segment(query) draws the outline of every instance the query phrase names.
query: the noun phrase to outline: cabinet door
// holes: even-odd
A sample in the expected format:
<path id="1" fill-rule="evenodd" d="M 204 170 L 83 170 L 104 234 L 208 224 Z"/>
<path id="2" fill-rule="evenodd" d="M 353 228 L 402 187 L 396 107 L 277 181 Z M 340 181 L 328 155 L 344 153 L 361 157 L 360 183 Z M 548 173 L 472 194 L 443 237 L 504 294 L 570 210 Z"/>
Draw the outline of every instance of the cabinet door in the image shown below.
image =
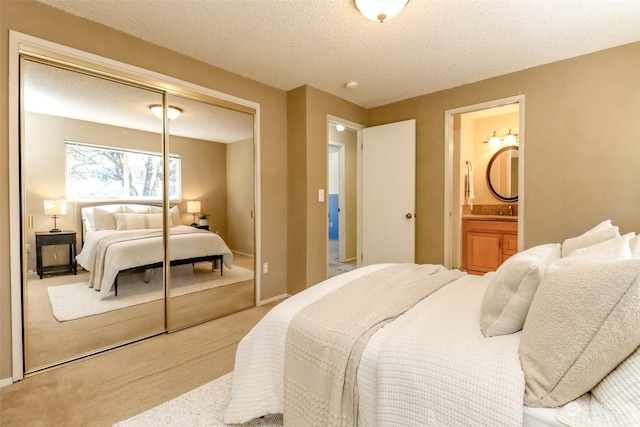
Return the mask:
<path id="1" fill-rule="evenodd" d="M 505 234 L 503 237 L 503 261 L 516 253 L 517 253 L 517 235 Z"/>
<path id="2" fill-rule="evenodd" d="M 502 262 L 503 258 L 502 249 L 502 234 L 489 233 L 469 232 L 467 244 L 467 268 L 469 272 L 478 272 L 482 273 L 491 271 L 495 271 Z"/>

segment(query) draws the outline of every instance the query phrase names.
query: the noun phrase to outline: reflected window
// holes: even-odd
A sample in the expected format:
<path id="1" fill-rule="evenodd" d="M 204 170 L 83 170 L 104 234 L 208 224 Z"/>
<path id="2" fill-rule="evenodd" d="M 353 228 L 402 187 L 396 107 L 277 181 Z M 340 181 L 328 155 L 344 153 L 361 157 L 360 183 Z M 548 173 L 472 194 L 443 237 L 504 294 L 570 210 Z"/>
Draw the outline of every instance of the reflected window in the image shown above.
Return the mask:
<path id="1" fill-rule="evenodd" d="M 75 142 L 65 141 L 66 151 L 66 199 L 79 199 L 100 198 L 138 200 L 161 200 L 163 191 L 163 177 L 162 154 L 157 153 L 101 146 Z M 179 155 L 169 154 L 169 199 L 178 201 L 181 197 L 180 166 L 181 159 Z"/>

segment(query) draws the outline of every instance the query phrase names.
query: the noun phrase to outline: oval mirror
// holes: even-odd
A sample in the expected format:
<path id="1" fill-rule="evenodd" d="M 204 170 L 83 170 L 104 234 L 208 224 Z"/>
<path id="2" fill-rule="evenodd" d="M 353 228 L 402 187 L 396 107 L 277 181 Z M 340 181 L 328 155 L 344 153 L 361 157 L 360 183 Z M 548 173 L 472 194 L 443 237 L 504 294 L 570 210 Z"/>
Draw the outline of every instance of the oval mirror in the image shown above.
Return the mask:
<path id="1" fill-rule="evenodd" d="M 492 157 L 487 167 L 487 184 L 492 195 L 502 202 L 514 202 L 518 200 L 518 146 L 509 146 L 500 149 Z"/>

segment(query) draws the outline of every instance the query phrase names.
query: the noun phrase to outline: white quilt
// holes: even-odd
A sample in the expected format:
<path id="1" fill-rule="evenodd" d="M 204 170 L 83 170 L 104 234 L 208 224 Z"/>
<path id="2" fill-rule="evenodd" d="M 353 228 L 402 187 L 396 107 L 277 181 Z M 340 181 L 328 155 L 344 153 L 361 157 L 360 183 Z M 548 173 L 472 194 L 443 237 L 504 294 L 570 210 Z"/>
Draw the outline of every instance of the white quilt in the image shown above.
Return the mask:
<path id="1" fill-rule="evenodd" d="M 91 271 L 92 260 L 98 251 L 99 243 L 102 239 L 116 235 L 131 235 L 131 240 L 111 244 L 105 254 L 103 273 L 101 277 L 96 279 L 92 285 L 95 289 L 99 290 L 101 299 L 105 298 L 111 290 L 115 279 L 119 271 L 162 261 L 164 257 L 162 235 L 152 230 L 99 230 L 91 233 L 87 236 L 81 252 L 76 256 L 76 260 L 84 269 Z M 171 261 L 213 255 L 223 255 L 223 263 L 228 269 L 232 268 L 233 254 L 221 237 L 216 234 L 185 225 L 170 228 L 173 232 L 170 237 L 169 249 Z M 154 237 L 143 238 L 145 235 Z"/>
<path id="2" fill-rule="evenodd" d="M 489 280 L 489 276 L 465 276 L 439 290 L 373 335 L 363 355 L 357 375 L 359 399 L 359 426 L 406 426 L 479 425 L 521 426 L 523 422 L 524 379 L 518 356 L 519 334 L 485 339 L 480 330 L 480 309 L 483 295 Z M 289 321 L 298 311 L 335 289 L 356 278 L 390 264 L 364 267 L 325 281 L 281 303 L 262 319 L 240 343 L 237 351 L 231 402 L 225 414 L 225 423 L 240 423 L 270 413 L 281 413 L 283 409 L 283 383 L 286 334 Z"/>

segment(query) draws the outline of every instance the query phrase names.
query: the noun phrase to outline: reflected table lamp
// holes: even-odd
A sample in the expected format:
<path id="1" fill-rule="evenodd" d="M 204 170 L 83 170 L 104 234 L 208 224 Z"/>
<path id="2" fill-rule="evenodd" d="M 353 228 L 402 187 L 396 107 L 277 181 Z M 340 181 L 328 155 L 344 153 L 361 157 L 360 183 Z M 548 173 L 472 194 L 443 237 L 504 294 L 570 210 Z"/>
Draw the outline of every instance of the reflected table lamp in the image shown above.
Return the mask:
<path id="1" fill-rule="evenodd" d="M 188 201 L 187 204 L 187 212 L 193 214 L 193 223 L 190 225 L 196 227 L 198 225 L 195 221 L 196 214 L 200 213 L 201 211 L 201 202 L 199 201 Z"/>
<path id="2" fill-rule="evenodd" d="M 52 233 L 61 232 L 61 230 L 57 228 L 57 221 L 58 215 L 65 215 L 67 212 L 67 206 L 65 200 L 44 200 L 44 213 L 47 215 L 52 215 L 54 222 L 54 227 L 49 231 Z"/>

